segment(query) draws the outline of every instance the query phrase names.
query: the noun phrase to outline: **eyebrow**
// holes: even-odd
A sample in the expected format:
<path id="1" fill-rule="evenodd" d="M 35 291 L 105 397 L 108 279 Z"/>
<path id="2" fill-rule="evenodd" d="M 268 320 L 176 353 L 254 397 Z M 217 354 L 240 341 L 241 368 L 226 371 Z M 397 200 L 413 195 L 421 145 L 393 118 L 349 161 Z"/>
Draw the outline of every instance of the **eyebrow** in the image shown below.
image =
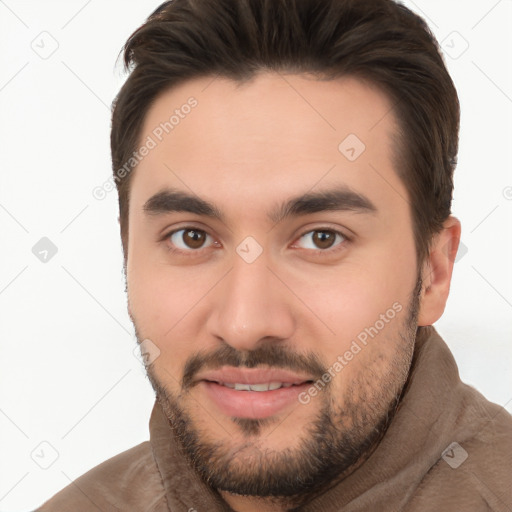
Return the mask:
<path id="1" fill-rule="evenodd" d="M 295 197 L 277 206 L 267 214 L 267 219 L 276 224 L 289 217 L 301 216 L 326 211 L 347 211 L 362 213 L 374 214 L 378 211 L 376 207 L 367 197 L 344 186 L 317 192 L 309 192 Z M 225 223 L 225 216 L 217 206 L 192 194 L 174 188 L 165 188 L 152 196 L 143 204 L 143 211 L 147 214 L 153 216 L 176 212 L 186 212 L 215 219 Z"/>

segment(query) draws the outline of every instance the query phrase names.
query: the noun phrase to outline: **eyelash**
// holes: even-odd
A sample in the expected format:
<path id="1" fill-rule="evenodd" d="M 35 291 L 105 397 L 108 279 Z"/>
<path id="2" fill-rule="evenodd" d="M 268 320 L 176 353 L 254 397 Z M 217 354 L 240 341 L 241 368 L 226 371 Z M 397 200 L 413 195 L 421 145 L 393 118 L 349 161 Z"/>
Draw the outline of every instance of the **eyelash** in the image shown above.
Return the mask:
<path id="1" fill-rule="evenodd" d="M 336 245 L 332 250 L 331 248 L 325 249 L 302 249 L 315 256 L 332 255 L 345 248 L 345 242 L 351 242 L 351 238 L 344 233 L 338 230 L 326 227 L 321 227 L 319 228 L 306 230 L 298 236 L 297 240 L 299 240 L 309 233 L 320 232 L 328 232 L 340 236 L 344 239 Z M 192 256 L 193 257 L 201 255 L 203 248 L 195 249 L 183 250 L 167 245 L 167 250 L 172 254 Z M 161 242 L 167 242 L 171 236 L 180 231 L 197 231 L 205 234 L 211 237 L 207 231 L 191 226 L 186 226 L 173 230 L 163 235 Z"/>

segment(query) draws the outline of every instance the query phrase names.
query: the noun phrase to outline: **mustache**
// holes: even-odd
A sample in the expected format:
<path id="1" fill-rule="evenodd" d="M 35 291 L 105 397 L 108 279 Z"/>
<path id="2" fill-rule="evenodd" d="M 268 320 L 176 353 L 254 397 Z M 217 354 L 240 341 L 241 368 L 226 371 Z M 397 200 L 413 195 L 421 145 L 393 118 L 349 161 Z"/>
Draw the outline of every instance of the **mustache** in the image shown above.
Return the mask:
<path id="1" fill-rule="evenodd" d="M 216 369 L 225 366 L 253 368 L 266 365 L 270 367 L 308 373 L 316 380 L 321 378 L 328 371 L 313 352 L 302 354 L 291 352 L 278 343 L 274 342 L 262 346 L 250 351 L 240 351 L 229 345 L 224 345 L 209 353 L 201 351 L 189 358 L 185 365 L 182 381 L 182 389 L 187 390 L 193 386 L 196 375 L 203 369 Z"/>

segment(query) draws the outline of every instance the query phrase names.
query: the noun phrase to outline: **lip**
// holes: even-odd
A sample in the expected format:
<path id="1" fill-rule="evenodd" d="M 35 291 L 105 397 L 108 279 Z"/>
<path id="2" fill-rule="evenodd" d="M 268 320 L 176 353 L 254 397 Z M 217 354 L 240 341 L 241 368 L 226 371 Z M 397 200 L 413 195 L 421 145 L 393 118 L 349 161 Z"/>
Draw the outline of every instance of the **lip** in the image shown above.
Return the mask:
<path id="1" fill-rule="evenodd" d="M 298 405 L 298 398 L 301 392 L 305 391 L 311 384 L 312 376 L 302 375 L 284 369 L 238 368 L 223 367 L 219 370 L 205 371 L 198 376 L 198 387 L 215 405 L 224 415 L 231 417 L 254 419 L 263 419 L 278 414 L 293 405 Z M 231 384 L 250 384 L 269 383 L 271 382 L 280 382 L 284 384 L 292 384 L 289 387 L 266 391 L 239 391 L 222 385 L 222 383 Z"/>
<path id="2" fill-rule="evenodd" d="M 223 367 L 219 369 L 201 372 L 196 379 L 198 381 L 207 381 L 232 384 L 238 383 L 247 384 L 255 384 L 269 382 L 280 382 L 295 385 L 301 384 L 315 379 L 309 375 L 296 373 L 286 369 L 270 368 L 245 368 Z"/>
<path id="3" fill-rule="evenodd" d="M 225 415 L 231 417 L 257 419 L 263 419 L 275 415 L 284 410 L 293 404 L 299 405 L 298 397 L 300 393 L 307 389 L 312 384 L 306 383 L 276 390 L 257 392 L 259 391 L 238 391 L 211 381 L 201 381 L 198 386 L 217 407 Z"/>

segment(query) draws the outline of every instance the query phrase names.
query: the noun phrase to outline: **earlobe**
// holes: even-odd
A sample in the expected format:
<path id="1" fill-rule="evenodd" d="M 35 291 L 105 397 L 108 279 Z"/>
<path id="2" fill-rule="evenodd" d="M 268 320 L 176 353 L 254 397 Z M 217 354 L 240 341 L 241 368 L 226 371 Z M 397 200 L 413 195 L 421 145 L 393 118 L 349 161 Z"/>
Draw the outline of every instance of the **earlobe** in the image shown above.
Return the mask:
<path id="1" fill-rule="evenodd" d="M 422 272 L 423 287 L 421 292 L 418 322 L 419 326 L 431 325 L 442 316 L 448 298 L 453 268 L 460 240 L 461 226 L 460 221 L 451 215 L 445 222 L 441 231 L 433 238 L 429 254 L 423 265 Z"/>

